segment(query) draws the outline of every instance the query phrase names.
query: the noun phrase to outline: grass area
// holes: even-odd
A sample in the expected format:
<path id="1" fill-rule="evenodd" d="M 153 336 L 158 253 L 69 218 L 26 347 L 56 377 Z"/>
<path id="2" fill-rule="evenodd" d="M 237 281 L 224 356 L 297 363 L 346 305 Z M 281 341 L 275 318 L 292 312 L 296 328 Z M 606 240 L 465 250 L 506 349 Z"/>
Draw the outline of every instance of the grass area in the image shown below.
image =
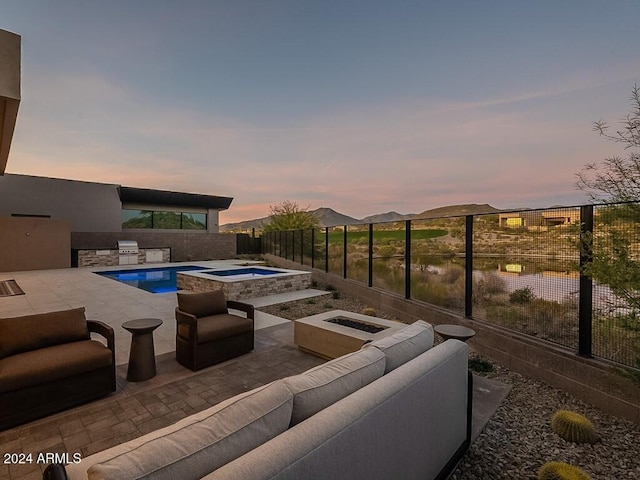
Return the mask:
<path id="1" fill-rule="evenodd" d="M 405 230 L 373 230 L 374 242 L 386 242 L 391 240 L 400 241 L 405 241 Z M 423 240 L 435 238 L 447 235 L 448 231 L 443 229 L 422 229 L 420 230 L 411 230 L 411 236 L 412 240 Z M 356 242 L 368 239 L 368 230 L 360 231 L 347 232 L 347 242 Z M 329 232 L 329 243 L 335 243 L 342 242 L 345 233 L 339 231 Z"/>

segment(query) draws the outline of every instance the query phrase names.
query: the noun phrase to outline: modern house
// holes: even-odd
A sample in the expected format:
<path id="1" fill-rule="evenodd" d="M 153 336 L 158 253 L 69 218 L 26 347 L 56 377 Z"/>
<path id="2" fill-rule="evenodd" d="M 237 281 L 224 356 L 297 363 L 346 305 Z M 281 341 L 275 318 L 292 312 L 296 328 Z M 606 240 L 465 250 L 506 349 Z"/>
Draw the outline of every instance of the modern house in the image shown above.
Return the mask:
<path id="1" fill-rule="evenodd" d="M 0 271 L 10 271 L 59 268 L 82 265 L 121 265 L 124 259 L 118 246 L 119 241 L 135 242 L 137 249 L 137 259 L 127 256 L 126 263 L 152 263 L 166 261 L 203 260 L 229 258 L 236 254 L 236 236 L 219 234 L 219 211 L 228 209 L 233 199 L 229 197 L 139 188 L 110 184 L 11 174 L 5 174 L 20 101 L 20 36 L 0 29 Z"/>
<path id="2" fill-rule="evenodd" d="M 551 227 L 564 226 L 568 226 L 580 221 L 580 210 L 577 208 L 564 208 L 555 210 L 536 210 L 502 213 L 499 214 L 499 225 L 504 228 L 523 228 L 533 230 L 543 231 Z"/>

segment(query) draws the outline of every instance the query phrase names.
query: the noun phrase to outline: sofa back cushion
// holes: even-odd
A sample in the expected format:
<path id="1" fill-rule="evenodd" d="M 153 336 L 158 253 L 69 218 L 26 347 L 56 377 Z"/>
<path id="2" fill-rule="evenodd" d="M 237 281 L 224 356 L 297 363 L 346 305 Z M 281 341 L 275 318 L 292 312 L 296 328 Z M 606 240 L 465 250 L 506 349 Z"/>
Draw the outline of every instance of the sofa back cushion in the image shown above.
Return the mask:
<path id="1" fill-rule="evenodd" d="M 55 345 L 90 339 L 90 336 L 86 320 L 84 306 L 75 309 L 9 318 L 0 318 L 0 359 L 11 355 Z"/>
<path id="2" fill-rule="evenodd" d="M 202 317 L 219 314 L 224 314 L 228 313 L 226 299 L 224 293 L 221 289 L 197 293 L 177 293 L 178 305 L 179 310 L 188 313 L 197 317 Z"/>
<path id="3" fill-rule="evenodd" d="M 433 346 L 434 336 L 433 326 L 421 320 L 419 320 L 394 334 L 367 344 L 362 348 L 376 348 L 384 352 L 386 359 L 386 363 L 385 374 L 391 371 L 410 360 L 427 351 Z"/>
<path id="4" fill-rule="evenodd" d="M 321 410 L 379 378 L 383 375 L 385 368 L 385 355 L 378 349 L 367 349 L 348 354 L 311 369 L 304 373 L 283 379 L 285 384 L 293 394 L 293 410 L 291 418 L 291 426 L 295 425 Z"/>
<path id="5" fill-rule="evenodd" d="M 270 384 L 236 396 L 208 409 L 188 417 L 170 426 L 150 433 L 141 437 L 86 458 L 78 464 L 68 466 L 70 478 L 80 478 L 77 474 L 79 470 L 86 471 L 90 480 L 117 480 L 128 479 L 163 480 L 196 480 L 280 434 L 288 428 L 292 406 L 292 394 L 279 380 Z"/>

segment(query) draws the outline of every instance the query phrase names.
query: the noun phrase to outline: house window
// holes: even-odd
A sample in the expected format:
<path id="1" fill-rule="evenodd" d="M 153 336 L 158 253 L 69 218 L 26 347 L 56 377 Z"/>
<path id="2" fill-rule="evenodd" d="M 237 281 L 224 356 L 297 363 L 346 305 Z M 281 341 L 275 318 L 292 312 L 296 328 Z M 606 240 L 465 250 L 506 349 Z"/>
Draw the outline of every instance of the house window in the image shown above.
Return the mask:
<path id="1" fill-rule="evenodd" d="M 122 229 L 174 229 L 203 230 L 207 230 L 207 214 L 203 213 L 198 213 L 167 211 L 153 211 L 122 209 Z"/>

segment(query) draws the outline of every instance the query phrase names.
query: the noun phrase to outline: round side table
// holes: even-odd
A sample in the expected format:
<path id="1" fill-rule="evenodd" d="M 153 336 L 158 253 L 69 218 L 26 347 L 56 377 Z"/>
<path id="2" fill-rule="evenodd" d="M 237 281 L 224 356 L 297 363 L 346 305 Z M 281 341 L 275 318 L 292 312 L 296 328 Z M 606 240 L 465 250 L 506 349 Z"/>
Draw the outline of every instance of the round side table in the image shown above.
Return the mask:
<path id="1" fill-rule="evenodd" d="M 132 335 L 127 376 L 128 381 L 136 382 L 150 379 L 156 375 L 155 355 L 153 337 L 153 331 L 163 323 L 162 320 L 154 318 L 143 318 L 125 322 L 121 325 L 125 330 L 129 331 Z"/>
<path id="2" fill-rule="evenodd" d="M 439 334 L 443 339 L 445 341 L 449 339 L 456 339 L 465 342 L 474 336 L 476 332 L 469 328 L 463 326 L 450 324 L 444 324 L 442 325 L 438 325 L 434 327 L 435 332 Z"/>

